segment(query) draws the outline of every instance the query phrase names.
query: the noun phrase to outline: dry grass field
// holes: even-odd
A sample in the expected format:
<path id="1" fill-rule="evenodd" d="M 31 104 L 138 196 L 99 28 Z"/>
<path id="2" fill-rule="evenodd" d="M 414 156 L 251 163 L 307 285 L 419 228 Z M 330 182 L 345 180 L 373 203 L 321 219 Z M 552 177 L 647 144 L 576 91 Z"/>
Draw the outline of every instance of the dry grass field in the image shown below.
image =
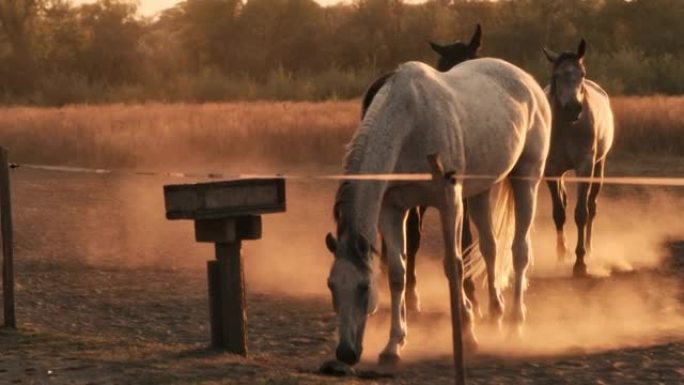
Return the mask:
<path id="1" fill-rule="evenodd" d="M 248 298 L 250 357 L 244 358 L 210 350 L 205 265 L 213 256 L 212 247 L 195 243 L 191 223 L 165 220 L 161 186 L 193 180 L 146 176 L 74 174 L 18 168 L 12 172 L 16 249 L 18 332 L 0 330 L 0 384 L 269 384 L 452 384 L 445 280 L 441 270 L 441 245 L 435 213 L 428 212 L 425 240 L 418 259 L 418 283 L 426 313 L 410 316 L 408 343 L 401 368 L 380 378 L 327 378 L 314 373 L 321 362 L 331 357 L 335 342 L 335 321 L 325 283 L 331 257 L 324 247 L 324 235 L 335 228 L 330 213 L 336 185 L 334 181 L 288 180 L 288 213 L 264 216 L 264 239 L 244 244 Z M 610 187 L 601 198 L 595 230 L 595 249 L 588 266 L 597 279 L 570 280 L 571 260 L 560 266 L 555 260 L 555 239 L 546 187 L 541 188 L 533 238 L 535 259 L 527 294 L 528 322 L 524 341 L 512 342 L 484 323 L 477 326 L 483 350 L 468 359 L 470 384 L 681 384 L 684 380 L 684 248 L 679 240 L 684 239 L 684 191 L 677 189 Z M 345 145 L 358 123 L 359 101 L 312 103 L 248 103 L 189 105 L 77 106 L 60 109 L 10 108 L 0 110 L 0 144 L 9 148 L 12 161 L 137 169 L 230 171 L 235 172 L 337 172 Z M 614 98 L 618 127 L 618 141 L 607 173 L 614 175 L 684 176 L 684 98 Z M 377 371 L 377 355 L 388 334 L 387 294 L 382 295 L 380 313 L 369 321 L 362 369 Z M 574 229 L 571 219 L 566 230 L 572 246 Z"/>
<path id="2" fill-rule="evenodd" d="M 238 162 L 242 170 L 254 161 L 269 165 L 281 171 L 280 167 L 338 165 L 344 152 L 344 147 L 358 124 L 360 110 L 358 101 L 331 101 L 318 103 L 268 102 L 189 105 L 185 104 L 162 104 L 91 106 L 73 106 L 61 108 L 0 108 L 0 143 L 9 148 L 13 161 L 112 167 L 163 167 L 190 168 L 209 165 L 224 168 Z M 657 97 L 614 97 L 613 102 L 617 125 L 616 143 L 612 157 L 626 159 L 634 157 L 667 158 L 684 156 L 684 97 Z"/>

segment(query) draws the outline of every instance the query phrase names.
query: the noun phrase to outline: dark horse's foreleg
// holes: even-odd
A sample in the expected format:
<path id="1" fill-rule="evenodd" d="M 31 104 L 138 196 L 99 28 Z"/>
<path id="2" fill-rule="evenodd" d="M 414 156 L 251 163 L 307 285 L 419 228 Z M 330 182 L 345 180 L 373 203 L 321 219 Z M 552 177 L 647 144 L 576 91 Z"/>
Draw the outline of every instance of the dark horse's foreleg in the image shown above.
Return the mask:
<path id="1" fill-rule="evenodd" d="M 406 299 L 406 307 L 412 311 L 420 311 L 420 302 L 416 286 L 416 278 L 415 265 L 416 255 L 420 246 L 422 235 L 422 227 L 423 219 L 426 207 L 420 206 L 409 210 L 405 225 L 406 229 L 406 247 L 407 259 L 406 272 L 407 276 Z"/>
<path id="2" fill-rule="evenodd" d="M 602 181 L 604 174 L 605 159 L 602 159 L 594 165 L 593 176 L 601 179 L 597 182 L 592 182 L 591 185 L 587 204 L 588 208 L 588 218 L 586 232 L 586 242 L 585 242 L 587 254 L 591 255 L 592 245 L 592 239 L 593 221 L 596 215 L 597 209 L 596 201 L 602 187 Z"/>
<path id="3" fill-rule="evenodd" d="M 551 197 L 553 208 L 553 218 L 557 233 L 557 248 L 556 246 L 558 260 L 562 262 L 567 254 L 566 241 L 564 233 L 564 226 L 566 218 L 567 195 L 563 183 L 559 180 L 548 180 L 548 185 Z"/>
<path id="4" fill-rule="evenodd" d="M 420 311 L 420 302 L 417 288 L 416 271 L 415 266 L 416 256 L 419 249 L 422 237 L 422 230 L 424 215 L 427 208 L 422 206 L 410 209 L 408 215 L 406 223 L 407 263 L 407 289 L 406 300 L 407 308 L 413 311 Z M 462 251 L 467 250 L 473 242 L 468 215 L 466 200 L 463 200 L 463 207 L 464 211 L 462 237 Z M 464 286 L 465 292 L 468 298 L 472 303 L 475 310 L 479 313 L 479 305 L 475 296 L 475 286 L 471 277 L 467 277 L 464 281 Z"/>
<path id="5" fill-rule="evenodd" d="M 575 221 L 577 228 L 577 245 L 575 251 L 576 255 L 576 259 L 573 270 L 573 276 L 578 277 L 585 276 L 587 271 L 585 260 L 586 250 L 586 236 L 587 224 L 589 215 L 588 202 L 590 183 L 578 182 L 577 203 L 575 213 Z M 593 160 L 589 159 L 584 161 L 580 167 L 576 170 L 579 177 L 589 177 L 593 176 L 594 165 Z"/>
<path id="6" fill-rule="evenodd" d="M 406 305 L 409 310 L 416 311 L 420 311 L 420 301 L 417 289 L 416 268 L 416 256 L 419 249 L 422 238 L 422 229 L 424 216 L 426 209 L 423 205 L 409 210 L 405 224 L 406 232 L 406 294 Z M 462 234 L 462 251 L 467 250 L 473 242 L 468 215 L 466 200 L 463 200 L 464 216 Z M 466 295 L 473 305 L 475 310 L 479 313 L 479 305 L 475 296 L 475 286 L 471 277 L 466 277 L 464 281 L 464 287 Z M 381 255 L 381 268 L 384 276 L 387 274 L 387 248 L 383 240 Z"/>

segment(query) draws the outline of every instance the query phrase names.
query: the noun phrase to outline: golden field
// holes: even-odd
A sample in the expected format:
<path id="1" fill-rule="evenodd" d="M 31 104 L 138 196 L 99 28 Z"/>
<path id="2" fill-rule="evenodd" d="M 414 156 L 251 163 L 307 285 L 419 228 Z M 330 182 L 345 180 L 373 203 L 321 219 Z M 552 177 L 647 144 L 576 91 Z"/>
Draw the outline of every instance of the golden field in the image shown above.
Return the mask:
<path id="1" fill-rule="evenodd" d="M 0 143 L 9 149 L 12 161 L 21 162 L 116 167 L 189 168 L 210 166 L 224 168 L 239 165 L 248 167 L 256 162 L 262 165 L 276 166 L 339 165 L 347 142 L 358 124 L 360 111 L 358 100 L 317 102 L 248 102 L 213 104 L 163 104 L 80 106 L 56 108 L 13 107 L 0 109 Z M 612 156 L 620 158 L 657 156 L 670 158 L 684 155 L 684 97 L 654 97 L 617 97 L 612 100 L 616 117 L 617 128 L 616 141 Z"/>

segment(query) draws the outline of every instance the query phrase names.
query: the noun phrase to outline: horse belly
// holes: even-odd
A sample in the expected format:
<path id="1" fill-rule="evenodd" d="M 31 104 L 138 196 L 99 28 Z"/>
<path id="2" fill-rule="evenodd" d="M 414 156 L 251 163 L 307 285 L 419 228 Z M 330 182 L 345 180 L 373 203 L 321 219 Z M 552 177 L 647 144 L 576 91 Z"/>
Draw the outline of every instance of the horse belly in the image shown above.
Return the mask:
<path id="1" fill-rule="evenodd" d="M 513 124 L 505 129 L 491 130 L 477 133 L 468 136 L 466 143 L 466 175 L 463 190 L 465 196 L 472 196 L 490 189 L 493 185 L 507 176 L 515 165 L 522 152 L 524 145 L 525 131 L 520 129 L 518 125 Z"/>

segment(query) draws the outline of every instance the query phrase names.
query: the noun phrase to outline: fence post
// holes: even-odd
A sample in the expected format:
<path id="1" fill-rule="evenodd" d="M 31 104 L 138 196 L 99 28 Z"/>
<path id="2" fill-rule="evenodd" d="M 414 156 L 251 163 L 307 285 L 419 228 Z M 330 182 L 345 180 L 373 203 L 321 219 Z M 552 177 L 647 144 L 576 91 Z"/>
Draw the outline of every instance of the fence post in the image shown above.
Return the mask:
<path id="1" fill-rule="evenodd" d="M 14 291 L 13 250 L 13 234 L 12 221 L 9 166 L 7 150 L 0 146 L 0 216 L 2 241 L 3 263 L 3 286 L 4 320 L 4 327 L 16 329 Z"/>
<path id="2" fill-rule="evenodd" d="M 460 275 L 457 268 L 456 261 L 450 257 L 445 260 L 445 269 L 447 273 L 449 285 L 451 315 L 452 329 L 453 358 L 455 371 L 454 376 L 454 381 L 455 385 L 466 385 L 466 380 L 464 354 L 462 335 L 462 308 L 463 302 L 462 298 L 463 282 L 462 268 Z M 428 162 L 430 165 L 434 181 L 442 185 L 445 190 L 445 192 L 454 188 L 452 180 L 446 176 L 445 171 L 438 154 L 428 155 Z M 456 236 L 460 238 L 460 225 L 457 230 Z M 456 248 L 460 248 L 460 243 Z M 451 194 L 446 193 L 447 197 Z"/>

